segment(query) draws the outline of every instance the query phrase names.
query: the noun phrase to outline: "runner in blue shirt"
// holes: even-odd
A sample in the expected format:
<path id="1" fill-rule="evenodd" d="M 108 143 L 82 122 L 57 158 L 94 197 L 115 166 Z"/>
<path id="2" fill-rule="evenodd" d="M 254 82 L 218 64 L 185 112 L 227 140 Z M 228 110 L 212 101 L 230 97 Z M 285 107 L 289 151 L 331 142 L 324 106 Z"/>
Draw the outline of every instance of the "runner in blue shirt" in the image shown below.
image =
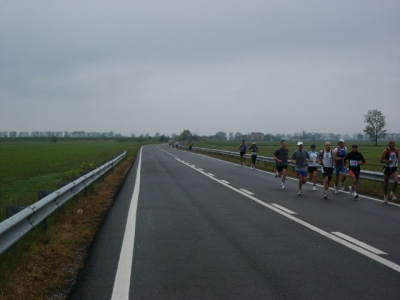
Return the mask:
<path id="1" fill-rule="evenodd" d="M 295 166 L 296 172 L 296 174 L 298 178 L 298 184 L 299 188 L 298 195 L 301 195 L 302 185 L 306 183 L 307 181 L 308 176 L 307 169 L 307 165 L 310 157 L 307 151 L 303 149 L 303 145 L 302 141 L 297 143 L 298 149 L 292 155 L 292 162 Z"/>
<path id="2" fill-rule="evenodd" d="M 240 151 L 240 163 L 243 167 L 245 164 L 246 156 L 247 146 L 244 139 L 243 141 L 242 139 L 242 141 L 238 148 Z"/>
<path id="3" fill-rule="evenodd" d="M 344 159 L 347 153 L 347 148 L 344 146 L 345 144 L 343 139 L 340 139 L 338 143 L 338 147 L 336 147 L 333 151 L 335 162 L 335 184 L 334 189 L 335 187 L 335 193 L 337 193 L 339 188 L 344 191 L 344 182 L 347 177 L 348 173 L 348 171 L 344 163 Z M 339 186 L 339 178 L 341 172 L 342 174 L 342 179 Z"/>

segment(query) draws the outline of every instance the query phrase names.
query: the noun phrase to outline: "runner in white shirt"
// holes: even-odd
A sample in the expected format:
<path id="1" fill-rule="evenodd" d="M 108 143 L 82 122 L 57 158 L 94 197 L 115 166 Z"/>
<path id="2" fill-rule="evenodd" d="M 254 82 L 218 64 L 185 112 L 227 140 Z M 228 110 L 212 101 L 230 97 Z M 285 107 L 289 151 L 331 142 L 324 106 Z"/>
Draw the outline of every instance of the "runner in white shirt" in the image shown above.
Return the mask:
<path id="1" fill-rule="evenodd" d="M 318 166 L 319 166 L 317 161 L 318 159 L 318 154 L 315 150 L 316 146 L 317 145 L 313 144 L 311 146 L 311 151 L 308 152 L 310 158 L 307 170 L 309 175 L 309 181 L 310 179 L 313 183 L 313 191 L 316 191 L 316 184 L 318 176 Z"/>
<path id="2" fill-rule="evenodd" d="M 318 163 L 322 165 L 321 172 L 322 170 L 322 175 L 324 179 L 324 198 L 328 200 L 328 191 L 331 179 L 333 174 L 334 164 L 334 157 L 333 153 L 331 149 L 331 145 L 330 141 L 325 143 L 325 148 L 319 152 Z"/>

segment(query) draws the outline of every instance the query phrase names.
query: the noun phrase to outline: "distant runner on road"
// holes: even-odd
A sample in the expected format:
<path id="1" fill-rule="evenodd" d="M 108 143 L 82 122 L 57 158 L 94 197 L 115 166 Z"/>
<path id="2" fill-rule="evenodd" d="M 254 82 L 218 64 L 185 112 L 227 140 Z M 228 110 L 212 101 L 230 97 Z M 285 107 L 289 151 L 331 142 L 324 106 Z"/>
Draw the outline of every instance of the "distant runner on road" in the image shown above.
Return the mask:
<path id="1" fill-rule="evenodd" d="M 240 163 L 243 167 L 245 164 L 246 156 L 247 146 L 244 139 L 241 143 L 238 147 L 238 148 L 240 151 Z"/>

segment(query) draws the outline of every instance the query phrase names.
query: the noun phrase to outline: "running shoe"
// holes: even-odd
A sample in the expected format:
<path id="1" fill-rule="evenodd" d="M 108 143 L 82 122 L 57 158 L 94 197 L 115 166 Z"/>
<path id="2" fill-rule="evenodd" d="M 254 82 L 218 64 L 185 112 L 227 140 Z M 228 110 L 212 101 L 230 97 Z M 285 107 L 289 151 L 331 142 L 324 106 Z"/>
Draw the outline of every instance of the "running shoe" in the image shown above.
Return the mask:
<path id="1" fill-rule="evenodd" d="M 298 195 L 301 195 L 301 191 L 299 189 Z"/>
<path id="2" fill-rule="evenodd" d="M 313 191 L 316 191 L 317 190 L 315 185 L 313 185 Z"/>
<path id="3" fill-rule="evenodd" d="M 340 191 L 341 189 L 343 191 L 344 190 L 344 186 L 343 182 L 339 184 Z"/>
<path id="4" fill-rule="evenodd" d="M 349 194 L 352 195 L 353 195 L 353 191 L 352 186 L 347 187 L 349 188 Z"/>
<path id="5" fill-rule="evenodd" d="M 397 199 L 393 191 L 391 193 L 390 191 L 390 196 L 393 201 L 396 201 Z"/>
<path id="6" fill-rule="evenodd" d="M 278 172 L 275 173 L 275 178 L 279 177 L 278 176 Z"/>
<path id="7" fill-rule="evenodd" d="M 358 197 L 358 194 L 355 192 L 354 191 L 353 197 L 356 201 Z"/>
<path id="8" fill-rule="evenodd" d="M 327 199 L 328 197 L 328 192 L 326 191 L 324 191 L 324 199 Z"/>
<path id="9" fill-rule="evenodd" d="M 282 181 L 281 185 L 281 189 L 285 189 L 284 183 Z"/>
<path id="10" fill-rule="evenodd" d="M 335 185 L 334 187 L 335 193 L 338 193 L 338 189 Z"/>
<path id="11" fill-rule="evenodd" d="M 386 196 L 384 196 L 383 202 L 386 203 L 388 203 L 388 197 Z"/>

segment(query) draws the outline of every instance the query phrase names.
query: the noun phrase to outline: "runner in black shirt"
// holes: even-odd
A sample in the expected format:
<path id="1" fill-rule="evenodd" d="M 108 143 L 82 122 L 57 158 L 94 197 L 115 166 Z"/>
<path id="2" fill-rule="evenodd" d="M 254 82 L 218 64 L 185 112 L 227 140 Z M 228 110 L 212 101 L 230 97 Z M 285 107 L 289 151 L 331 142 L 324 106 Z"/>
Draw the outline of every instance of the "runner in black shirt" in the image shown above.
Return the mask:
<path id="1" fill-rule="evenodd" d="M 363 156 L 359 151 L 358 153 L 358 145 L 352 145 L 352 152 L 349 152 L 345 157 L 343 161 L 346 166 L 346 164 L 347 159 L 349 162 L 349 174 L 353 181 L 352 182 L 352 186 L 349 186 L 349 192 L 352 197 L 357 200 L 358 196 L 358 195 L 356 191 L 357 185 L 359 179 L 360 169 L 360 165 L 362 164 L 366 164 L 366 162 Z"/>

